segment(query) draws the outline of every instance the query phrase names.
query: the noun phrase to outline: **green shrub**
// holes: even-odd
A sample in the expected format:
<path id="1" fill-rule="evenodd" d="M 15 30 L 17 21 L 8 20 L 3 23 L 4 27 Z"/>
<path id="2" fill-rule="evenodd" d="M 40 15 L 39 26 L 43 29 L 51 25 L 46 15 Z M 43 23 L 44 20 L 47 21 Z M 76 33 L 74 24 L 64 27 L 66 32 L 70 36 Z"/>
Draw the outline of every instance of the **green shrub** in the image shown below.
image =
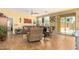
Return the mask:
<path id="1" fill-rule="evenodd" d="M 0 39 L 2 39 L 6 37 L 7 35 L 7 30 L 4 26 L 0 26 Z"/>

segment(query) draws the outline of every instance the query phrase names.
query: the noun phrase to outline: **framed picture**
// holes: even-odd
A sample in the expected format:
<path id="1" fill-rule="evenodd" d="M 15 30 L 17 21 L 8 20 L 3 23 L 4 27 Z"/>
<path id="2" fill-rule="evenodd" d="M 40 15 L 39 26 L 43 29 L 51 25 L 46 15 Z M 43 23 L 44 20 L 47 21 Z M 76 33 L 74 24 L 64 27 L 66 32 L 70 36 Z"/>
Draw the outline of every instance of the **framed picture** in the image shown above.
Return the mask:
<path id="1" fill-rule="evenodd" d="M 24 23 L 32 23 L 32 20 L 30 19 L 24 18 Z"/>

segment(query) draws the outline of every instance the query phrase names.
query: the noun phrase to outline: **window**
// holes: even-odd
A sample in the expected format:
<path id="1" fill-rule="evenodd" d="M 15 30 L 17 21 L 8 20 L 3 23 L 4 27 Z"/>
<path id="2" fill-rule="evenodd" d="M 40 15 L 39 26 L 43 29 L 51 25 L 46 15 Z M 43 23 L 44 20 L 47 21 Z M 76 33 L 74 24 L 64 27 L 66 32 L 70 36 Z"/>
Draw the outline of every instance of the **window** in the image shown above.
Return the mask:
<path id="1" fill-rule="evenodd" d="M 48 16 L 44 17 L 44 26 L 50 26 L 50 18 L 51 17 Z"/>
<path id="2" fill-rule="evenodd" d="M 37 23 L 38 26 L 42 26 L 42 18 L 38 18 Z"/>

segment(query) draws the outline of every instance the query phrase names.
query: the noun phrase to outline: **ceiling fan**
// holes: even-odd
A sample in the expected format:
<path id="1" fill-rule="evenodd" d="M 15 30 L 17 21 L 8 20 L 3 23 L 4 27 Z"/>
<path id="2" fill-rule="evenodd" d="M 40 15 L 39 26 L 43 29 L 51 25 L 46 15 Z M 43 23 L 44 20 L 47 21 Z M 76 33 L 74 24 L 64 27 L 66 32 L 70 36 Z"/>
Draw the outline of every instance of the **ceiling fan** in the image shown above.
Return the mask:
<path id="1" fill-rule="evenodd" d="M 39 14 L 39 12 L 34 12 L 32 9 L 30 13 L 31 15 L 35 14 Z"/>

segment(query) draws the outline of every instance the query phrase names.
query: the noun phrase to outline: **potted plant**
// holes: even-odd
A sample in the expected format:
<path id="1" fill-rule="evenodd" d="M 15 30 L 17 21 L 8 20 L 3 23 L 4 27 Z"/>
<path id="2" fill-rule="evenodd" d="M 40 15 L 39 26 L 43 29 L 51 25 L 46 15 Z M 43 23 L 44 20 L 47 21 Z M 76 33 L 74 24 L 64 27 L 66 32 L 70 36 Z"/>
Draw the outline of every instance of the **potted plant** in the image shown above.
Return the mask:
<path id="1" fill-rule="evenodd" d="M 5 27 L 4 26 L 0 26 L 0 41 L 5 41 L 7 36 L 7 31 Z"/>

